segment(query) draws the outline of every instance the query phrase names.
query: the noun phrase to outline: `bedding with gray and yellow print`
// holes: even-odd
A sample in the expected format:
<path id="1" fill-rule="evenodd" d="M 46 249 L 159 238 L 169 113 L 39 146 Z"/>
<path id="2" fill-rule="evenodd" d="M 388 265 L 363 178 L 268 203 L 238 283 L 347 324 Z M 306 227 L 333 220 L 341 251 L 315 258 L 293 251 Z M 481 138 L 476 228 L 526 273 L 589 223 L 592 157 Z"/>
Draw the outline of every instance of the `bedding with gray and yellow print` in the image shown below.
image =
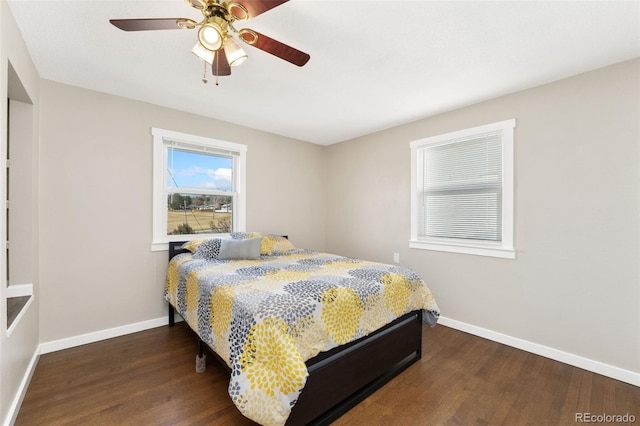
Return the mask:
<path id="1" fill-rule="evenodd" d="M 425 321 L 433 326 L 437 320 L 439 313 L 434 297 L 419 275 L 405 268 L 294 248 L 287 251 L 274 251 L 257 259 L 240 259 L 198 258 L 197 254 L 187 253 L 176 256 L 169 264 L 165 293 L 165 298 L 209 346 L 228 364 L 232 372 L 228 390 L 233 402 L 245 416 L 263 425 L 283 425 L 307 380 L 305 361 L 320 353 L 367 335 L 406 313 L 423 309 Z"/>

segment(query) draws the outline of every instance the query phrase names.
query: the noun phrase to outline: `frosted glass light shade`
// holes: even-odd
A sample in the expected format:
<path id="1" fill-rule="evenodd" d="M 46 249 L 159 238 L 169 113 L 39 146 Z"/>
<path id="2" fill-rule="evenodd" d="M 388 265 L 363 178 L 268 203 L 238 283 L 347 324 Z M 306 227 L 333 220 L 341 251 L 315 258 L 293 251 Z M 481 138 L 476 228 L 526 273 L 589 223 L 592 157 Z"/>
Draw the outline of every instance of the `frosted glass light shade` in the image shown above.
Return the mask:
<path id="1" fill-rule="evenodd" d="M 232 37 L 228 37 L 225 42 L 224 47 L 225 54 L 228 62 L 230 66 L 235 66 L 239 65 L 245 61 L 248 56 Z"/>
<path id="2" fill-rule="evenodd" d="M 213 22 L 209 22 L 201 26 L 198 32 L 198 39 L 200 43 L 205 48 L 211 51 L 215 51 L 221 48 L 223 43 L 223 32 L 221 28 L 217 23 Z"/>
<path id="3" fill-rule="evenodd" d="M 193 55 L 194 54 L 204 61 L 212 65 L 214 60 L 215 54 L 215 52 L 205 48 L 199 41 L 194 47 L 192 50 Z"/>

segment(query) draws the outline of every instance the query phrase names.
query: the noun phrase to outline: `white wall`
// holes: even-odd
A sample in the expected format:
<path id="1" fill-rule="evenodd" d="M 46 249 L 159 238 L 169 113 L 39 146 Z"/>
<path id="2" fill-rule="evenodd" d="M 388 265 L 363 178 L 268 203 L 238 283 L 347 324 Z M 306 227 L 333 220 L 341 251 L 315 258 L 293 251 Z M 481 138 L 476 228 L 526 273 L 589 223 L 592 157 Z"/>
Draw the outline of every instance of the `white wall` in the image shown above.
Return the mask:
<path id="1" fill-rule="evenodd" d="M 326 244 L 328 251 L 391 263 L 394 251 L 400 253 L 401 263 L 419 272 L 433 291 L 445 317 L 635 373 L 640 373 L 640 166 L 640 60 L 633 60 L 328 147 Z M 518 119 L 515 134 L 515 214 L 516 260 L 409 249 L 410 223 L 410 141 L 511 118 Z"/>
<path id="2" fill-rule="evenodd" d="M 44 343 L 131 324 L 166 317 L 166 303 L 162 300 L 167 261 L 167 252 L 151 252 L 152 228 L 152 127 L 209 137 L 247 145 L 247 230 L 286 234 L 297 246 L 323 249 L 325 229 L 324 173 L 325 157 L 322 147 L 198 116 L 49 81 L 43 80 L 41 84 L 41 116 L 40 213 L 41 273 L 40 340 Z"/>
<path id="3" fill-rule="evenodd" d="M 0 159 L 5 157 L 7 142 L 7 99 L 31 100 L 32 105 L 19 103 L 12 106 L 12 119 L 16 118 L 21 131 L 12 137 L 12 152 L 16 154 L 16 167 L 20 167 L 11 176 L 23 182 L 22 193 L 14 194 L 17 204 L 24 206 L 11 217 L 12 225 L 17 225 L 13 230 L 22 238 L 12 255 L 25 259 L 14 264 L 17 281 L 26 280 L 33 285 L 33 300 L 11 333 L 7 334 L 6 309 L 6 258 L 4 254 L 4 244 L 0 244 L 0 300 L 2 305 L 0 323 L 0 421 L 4 424 L 11 421 L 11 415 L 15 410 L 34 361 L 39 341 L 38 322 L 39 309 L 37 239 L 37 160 L 39 77 L 6 2 L 0 2 Z M 6 241 L 6 210 L 4 201 L 0 201 L 0 242 Z M 6 200 L 6 174 L 3 161 L 0 176 L 0 200 Z M 8 73 L 9 61 L 15 72 L 16 80 Z"/>
<path id="4" fill-rule="evenodd" d="M 35 260 L 34 242 L 37 238 L 34 228 L 36 223 L 37 215 L 34 206 L 37 201 L 36 192 L 36 180 L 34 176 L 37 172 L 34 151 L 37 147 L 37 138 L 33 136 L 34 106 L 27 97 L 26 102 L 12 99 L 9 103 L 10 165 L 9 194 L 6 200 L 9 200 L 8 240 L 10 241 L 10 253 L 8 261 L 10 286 L 17 285 L 32 284 L 37 267 Z M 20 81 L 9 83 L 21 85 Z"/>

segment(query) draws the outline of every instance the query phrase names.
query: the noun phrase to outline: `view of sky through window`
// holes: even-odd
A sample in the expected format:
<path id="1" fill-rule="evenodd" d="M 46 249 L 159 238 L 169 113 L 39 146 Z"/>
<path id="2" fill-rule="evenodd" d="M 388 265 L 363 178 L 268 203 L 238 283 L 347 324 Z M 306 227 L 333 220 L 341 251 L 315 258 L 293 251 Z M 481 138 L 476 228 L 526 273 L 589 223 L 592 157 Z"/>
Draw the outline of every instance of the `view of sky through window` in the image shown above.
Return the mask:
<path id="1" fill-rule="evenodd" d="M 232 191 L 232 158 L 204 153 L 200 153 L 175 149 L 168 149 L 168 166 L 167 186 L 175 188 L 202 188 L 211 190 L 228 191 Z"/>

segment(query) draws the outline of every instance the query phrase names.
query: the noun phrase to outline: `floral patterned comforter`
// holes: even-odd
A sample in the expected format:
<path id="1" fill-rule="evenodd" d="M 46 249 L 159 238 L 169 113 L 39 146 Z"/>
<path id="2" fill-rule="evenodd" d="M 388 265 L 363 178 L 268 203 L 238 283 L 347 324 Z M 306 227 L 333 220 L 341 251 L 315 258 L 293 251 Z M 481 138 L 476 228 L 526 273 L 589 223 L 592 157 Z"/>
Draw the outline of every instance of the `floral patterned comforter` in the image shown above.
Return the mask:
<path id="1" fill-rule="evenodd" d="M 212 260 L 194 259 L 190 253 L 178 255 L 169 264 L 164 297 L 198 334 L 233 370 L 228 390 L 233 402 L 246 417 L 264 425 L 283 425 L 307 380 L 305 361 L 322 352 L 365 336 L 410 311 L 423 309 L 425 321 L 432 325 L 437 321 L 439 310 L 431 293 L 419 275 L 405 268 L 306 250 L 299 249 L 277 255 L 262 256 L 260 260 Z"/>

